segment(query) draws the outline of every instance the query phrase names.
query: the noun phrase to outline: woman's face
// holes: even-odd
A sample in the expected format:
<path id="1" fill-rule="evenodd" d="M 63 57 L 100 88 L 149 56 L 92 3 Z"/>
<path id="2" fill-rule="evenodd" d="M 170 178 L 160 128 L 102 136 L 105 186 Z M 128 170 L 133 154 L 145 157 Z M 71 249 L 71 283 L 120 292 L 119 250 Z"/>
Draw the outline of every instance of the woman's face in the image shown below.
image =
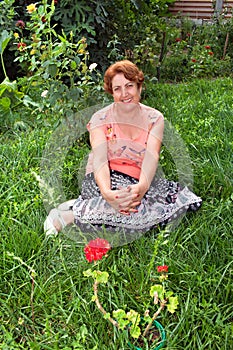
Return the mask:
<path id="1" fill-rule="evenodd" d="M 112 80 L 112 84 L 113 96 L 114 102 L 131 103 L 137 103 L 140 101 L 141 87 L 139 89 L 137 83 L 126 79 L 123 73 L 119 73 L 114 76 Z"/>

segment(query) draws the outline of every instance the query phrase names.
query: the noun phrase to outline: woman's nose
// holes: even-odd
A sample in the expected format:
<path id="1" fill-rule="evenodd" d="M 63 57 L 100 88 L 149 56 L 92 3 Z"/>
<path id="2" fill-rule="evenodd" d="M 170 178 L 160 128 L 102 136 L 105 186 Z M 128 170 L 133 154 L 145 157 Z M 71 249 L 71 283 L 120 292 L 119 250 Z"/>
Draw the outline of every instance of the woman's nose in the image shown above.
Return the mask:
<path id="1" fill-rule="evenodd" d="M 128 93 L 127 88 L 124 88 L 123 86 L 122 91 L 122 96 L 124 97 L 128 95 Z"/>

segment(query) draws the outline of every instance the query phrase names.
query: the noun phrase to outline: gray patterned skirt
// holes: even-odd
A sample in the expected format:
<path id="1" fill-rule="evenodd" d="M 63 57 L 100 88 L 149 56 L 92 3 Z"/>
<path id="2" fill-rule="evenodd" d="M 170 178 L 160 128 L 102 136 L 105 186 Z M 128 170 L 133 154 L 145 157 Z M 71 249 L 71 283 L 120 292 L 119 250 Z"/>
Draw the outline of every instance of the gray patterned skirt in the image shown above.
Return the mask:
<path id="1" fill-rule="evenodd" d="M 73 206 L 73 211 L 75 219 L 75 223 L 81 232 L 90 234 L 93 237 L 103 237 L 109 240 L 111 244 L 125 244 L 137 238 L 151 229 L 171 225 L 176 225 L 187 211 L 195 211 L 201 206 L 202 200 L 186 187 L 181 187 L 178 183 L 162 178 L 155 178 L 146 194 L 141 201 L 141 203 L 137 208 L 138 212 L 127 215 L 121 214 L 109 205 L 103 198 L 95 181 L 93 173 L 85 176 L 82 185 L 81 195 L 78 197 Z M 111 185 L 113 190 L 121 186 L 136 184 L 138 180 L 117 171 L 111 171 Z"/>

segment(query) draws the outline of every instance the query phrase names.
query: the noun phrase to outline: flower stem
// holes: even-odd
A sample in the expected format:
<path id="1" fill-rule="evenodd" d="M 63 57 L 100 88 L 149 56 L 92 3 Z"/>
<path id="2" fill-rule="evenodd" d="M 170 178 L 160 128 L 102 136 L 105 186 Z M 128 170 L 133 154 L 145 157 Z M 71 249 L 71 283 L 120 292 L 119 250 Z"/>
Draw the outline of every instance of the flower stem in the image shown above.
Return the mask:
<path id="1" fill-rule="evenodd" d="M 3 58 L 3 54 L 1 54 L 1 61 L 3 72 L 5 76 L 5 78 L 8 78 L 5 67 Z"/>
<path id="2" fill-rule="evenodd" d="M 93 286 L 95 299 L 95 302 L 98 308 L 103 314 L 104 315 L 108 314 L 107 313 L 106 311 L 101 304 L 98 297 L 98 283 L 99 282 L 95 281 Z M 115 327 L 119 328 L 118 322 L 113 319 L 114 318 L 109 317 L 107 318 Z"/>
<path id="3" fill-rule="evenodd" d="M 147 326 L 143 333 L 143 337 L 145 337 L 146 336 L 154 321 L 158 316 L 160 313 L 164 308 L 167 302 L 167 299 L 164 299 L 164 300 L 160 302 L 160 306 L 159 308 L 154 314 L 151 321 Z"/>
<path id="4" fill-rule="evenodd" d="M 152 269 L 154 269 L 155 258 L 157 257 L 158 251 L 159 246 L 163 238 L 163 232 L 160 232 L 158 235 L 156 240 L 155 241 L 154 245 L 154 249 L 152 257 L 149 264 L 147 275 L 147 284 L 150 278 Z"/>

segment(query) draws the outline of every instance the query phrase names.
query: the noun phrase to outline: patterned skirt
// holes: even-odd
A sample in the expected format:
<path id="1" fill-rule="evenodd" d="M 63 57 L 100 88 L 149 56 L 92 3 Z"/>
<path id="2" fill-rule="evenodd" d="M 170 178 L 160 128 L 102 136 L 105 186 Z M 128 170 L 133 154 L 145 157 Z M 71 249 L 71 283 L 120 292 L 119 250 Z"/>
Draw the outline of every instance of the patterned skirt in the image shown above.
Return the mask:
<path id="1" fill-rule="evenodd" d="M 141 235 L 154 228 L 169 226 L 174 228 L 179 222 L 184 214 L 188 211 L 195 211 L 201 206 L 202 200 L 186 187 L 181 187 L 178 183 L 162 178 L 155 178 L 152 183 L 149 189 L 141 201 L 141 203 L 137 208 L 138 212 L 127 215 L 121 214 L 109 205 L 103 198 L 95 181 L 93 173 L 86 175 L 82 183 L 81 195 L 78 197 L 73 206 L 73 211 L 75 219 L 75 223 L 88 240 L 93 238 L 100 237 L 107 239 L 113 245 L 122 245 L 130 242 L 140 237 Z M 138 180 L 117 171 L 111 171 L 111 185 L 113 190 L 121 186 L 127 186 L 132 184 L 136 184 Z"/>

